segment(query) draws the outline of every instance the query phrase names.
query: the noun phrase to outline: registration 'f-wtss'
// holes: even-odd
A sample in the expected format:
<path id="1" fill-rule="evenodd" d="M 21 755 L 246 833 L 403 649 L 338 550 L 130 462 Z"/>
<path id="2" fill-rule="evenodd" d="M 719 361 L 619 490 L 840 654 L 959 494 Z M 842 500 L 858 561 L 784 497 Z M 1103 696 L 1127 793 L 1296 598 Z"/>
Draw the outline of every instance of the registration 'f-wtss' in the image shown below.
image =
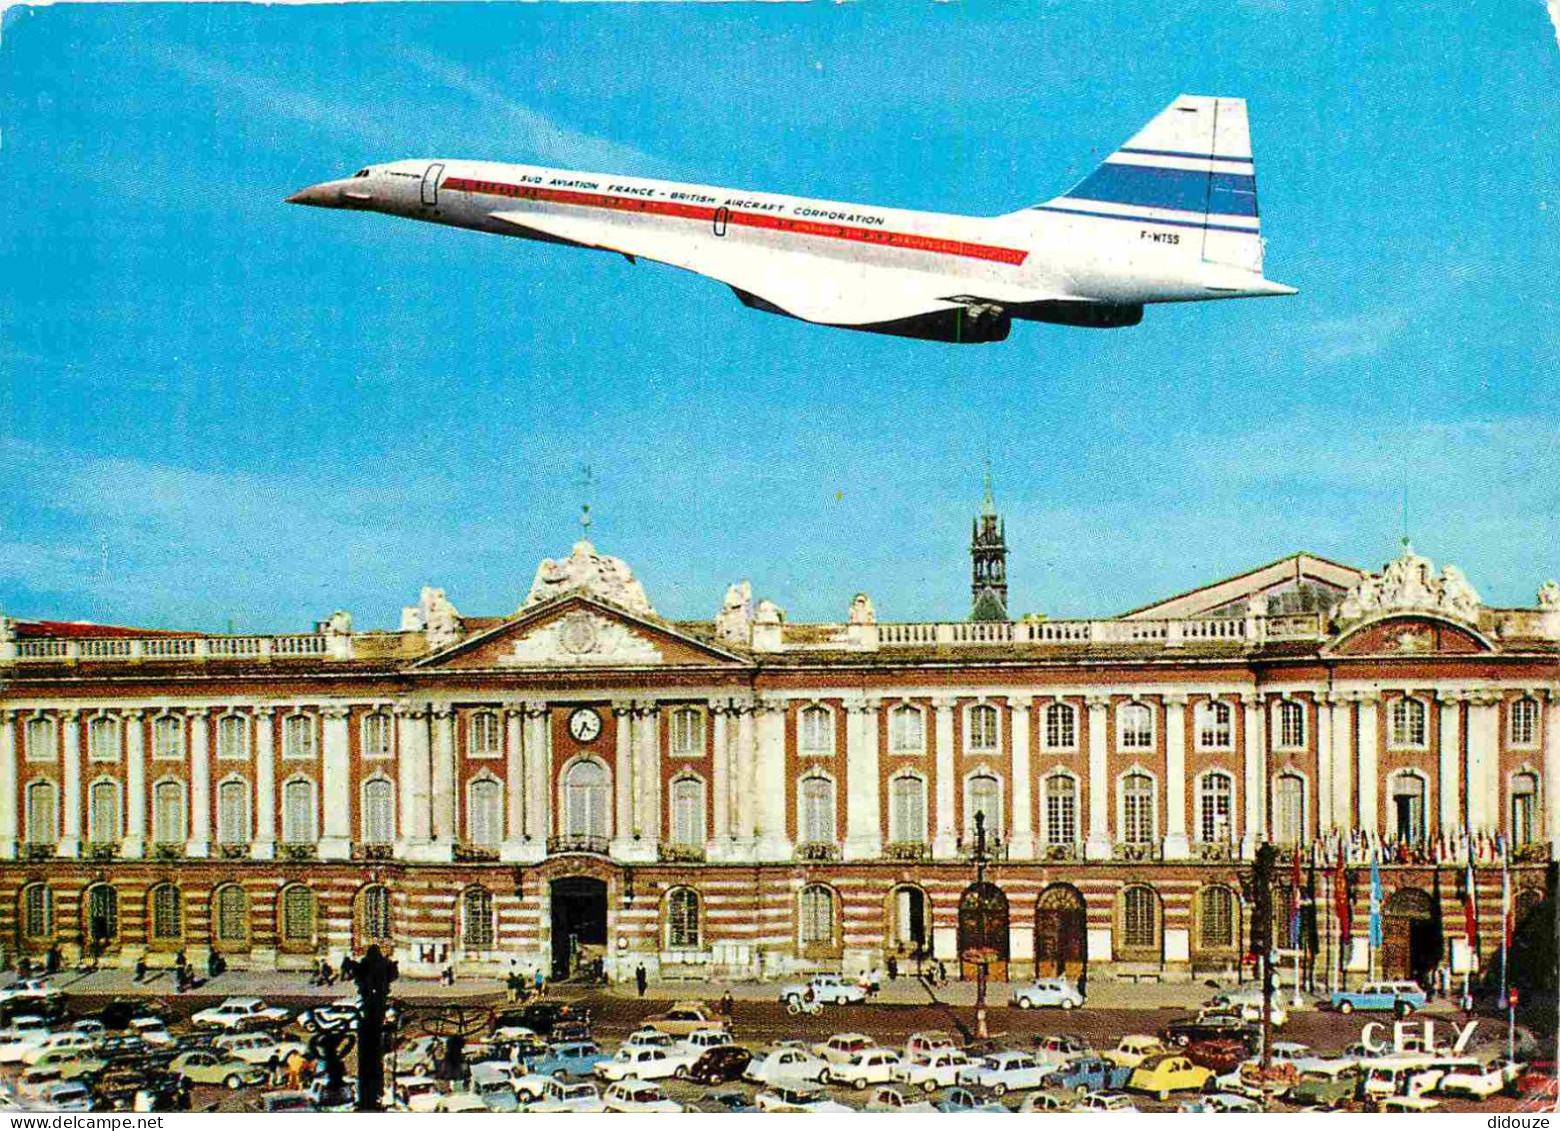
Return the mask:
<path id="1" fill-rule="evenodd" d="M 1246 103 L 1234 98 L 1181 96 L 1074 188 L 1042 204 L 990 218 L 903 210 L 523 165 L 447 159 L 408 160 L 366 167 L 351 177 L 310 186 L 288 198 L 291 203 L 371 211 L 512 236 L 607 251 L 681 267 L 725 283 L 750 307 L 825 325 L 948 342 L 986 342 L 1006 339 L 1013 318 L 1096 328 L 1136 325 L 1146 304 L 1293 294 L 1295 289 L 1266 279 Z"/>

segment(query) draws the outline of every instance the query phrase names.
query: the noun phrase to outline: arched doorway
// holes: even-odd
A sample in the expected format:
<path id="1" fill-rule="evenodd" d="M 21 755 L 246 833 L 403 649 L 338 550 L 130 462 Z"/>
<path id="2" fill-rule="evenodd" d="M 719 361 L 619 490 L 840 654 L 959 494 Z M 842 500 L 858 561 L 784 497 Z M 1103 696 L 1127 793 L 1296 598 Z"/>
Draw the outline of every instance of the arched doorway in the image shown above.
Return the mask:
<path id="1" fill-rule="evenodd" d="M 1007 897 L 995 884 L 988 883 L 970 885 L 961 896 L 958 915 L 958 948 L 961 965 L 961 977 L 967 980 L 977 979 L 979 962 L 976 956 L 983 955 L 986 961 L 987 978 L 999 981 L 1006 981 L 1009 956 L 1009 913 Z"/>
<path id="2" fill-rule="evenodd" d="M 914 963 L 916 970 L 931 951 L 931 905 L 922 889 L 912 884 L 901 884 L 889 893 L 886 908 L 885 954 L 894 956 L 902 968 L 908 963 Z"/>
<path id="3" fill-rule="evenodd" d="M 1062 974 L 1076 978 L 1087 966 L 1087 914 L 1085 902 L 1080 892 L 1072 885 L 1060 883 L 1047 887 L 1038 898 L 1035 933 L 1035 976 Z"/>
<path id="4" fill-rule="evenodd" d="M 584 965 L 605 957 L 607 942 L 607 883 L 591 877 L 575 876 L 555 880 L 550 884 L 552 960 L 552 976 L 556 981 L 571 977 Z"/>
<path id="5" fill-rule="evenodd" d="M 1418 888 L 1400 888 L 1390 896 L 1383 907 L 1383 942 L 1380 960 L 1380 972 L 1384 979 L 1413 979 L 1425 986 L 1441 957 L 1437 953 L 1438 931 L 1435 919 L 1436 911 L 1431 895 Z"/>

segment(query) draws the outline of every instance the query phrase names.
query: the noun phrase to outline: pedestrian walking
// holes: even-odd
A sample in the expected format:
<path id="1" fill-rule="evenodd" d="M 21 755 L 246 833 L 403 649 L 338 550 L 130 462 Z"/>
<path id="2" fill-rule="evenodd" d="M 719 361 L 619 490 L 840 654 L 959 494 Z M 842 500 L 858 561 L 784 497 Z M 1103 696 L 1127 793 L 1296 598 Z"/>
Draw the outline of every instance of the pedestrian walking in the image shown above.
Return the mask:
<path id="1" fill-rule="evenodd" d="M 545 977 L 543 971 L 538 967 L 534 974 L 534 992 L 539 997 L 543 996 L 545 989 Z"/>
<path id="2" fill-rule="evenodd" d="M 646 992 L 648 979 L 644 965 L 641 962 L 637 967 L 635 973 L 635 981 L 638 997 L 643 998 Z"/>
<path id="3" fill-rule="evenodd" d="M 521 988 L 521 981 L 518 972 L 511 968 L 506 979 L 507 1002 L 513 1004 L 518 1002 Z"/>
<path id="4" fill-rule="evenodd" d="M 888 980 L 892 982 L 898 979 L 898 964 L 896 956 L 890 954 L 886 960 L 886 969 Z"/>
<path id="5" fill-rule="evenodd" d="M 721 1016 L 729 1022 L 732 1018 L 734 1013 L 734 998 L 730 989 L 728 988 L 724 991 L 720 1000 L 719 1009 Z"/>
<path id="6" fill-rule="evenodd" d="M 143 982 L 146 977 L 148 970 L 147 964 L 144 955 L 138 955 L 134 967 L 133 982 L 137 984 Z"/>
<path id="7" fill-rule="evenodd" d="M 1080 971 L 1077 982 L 1079 996 L 1086 999 L 1087 995 L 1087 967 L 1085 966 Z"/>

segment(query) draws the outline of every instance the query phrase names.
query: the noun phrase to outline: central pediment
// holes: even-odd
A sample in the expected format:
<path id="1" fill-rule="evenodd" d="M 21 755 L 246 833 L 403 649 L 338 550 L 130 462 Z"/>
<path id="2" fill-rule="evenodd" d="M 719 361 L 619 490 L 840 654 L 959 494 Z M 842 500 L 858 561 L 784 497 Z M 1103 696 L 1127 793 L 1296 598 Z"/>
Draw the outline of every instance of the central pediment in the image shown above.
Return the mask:
<path id="1" fill-rule="evenodd" d="M 680 631 L 579 592 L 526 608 L 518 616 L 419 661 L 418 668 L 476 669 L 593 668 L 650 667 L 747 663 L 743 658 Z"/>

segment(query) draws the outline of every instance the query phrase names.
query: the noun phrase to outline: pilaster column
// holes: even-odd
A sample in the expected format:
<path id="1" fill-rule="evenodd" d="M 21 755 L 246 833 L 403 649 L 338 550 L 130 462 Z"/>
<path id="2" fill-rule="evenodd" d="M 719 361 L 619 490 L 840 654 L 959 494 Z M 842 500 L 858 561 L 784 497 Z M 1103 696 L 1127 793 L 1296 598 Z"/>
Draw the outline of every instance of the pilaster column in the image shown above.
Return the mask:
<path id="1" fill-rule="evenodd" d="M 21 803 L 18 791 L 18 770 L 16 740 L 16 710 L 4 709 L 0 714 L 0 859 L 11 860 L 17 858 L 18 816 Z"/>
<path id="2" fill-rule="evenodd" d="M 1112 842 L 1109 824 L 1109 801 L 1112 792 L 1108 772 L 1108 717 L 1110 698 L 1104 695 L 1091 695 L 1086 698 L 1088 717 L 1088 789 L 1089 801 L 1088 826 L 1085 855 L 1088 860 L 1109 860 L 1112 854 Z"/>
<path id="3" fill-rule="evenodd" d="M 524 704 L 523 751 L 524 773 L 527 782 L 525 802 L 526 821 L 523 833 L 528 858 L 535 861 L 545 858 L 547 842 L 552 835 L 553 788 L 552 783 L 552 739 L 550 709 L 545 701 L 529 701 Z"/>
<path id="4" fill-rule="evenodd" d="M 255 860 L 273 860 L 276 855 L 276 707 L 254 707 L 254 849 L 249 853 Z M 129 731 L 129 789 L 137 797 L 145 797 L 145 787 L 140 780 L 144 775 L 140 768 L 140 719 L 136 718 Z M 138 827 L 144 832 L 147 822 L 144 809 Z M 132 834 L 137 832 L 137 824 L 133 821 L 128 827 Z"/>
<path id="5" fill-rule="evenodd" d="M 755 708 L 756 738 L 757 745 L 758 827 L 757 858 L 761 860 L 782 860 L 791 858 L 792 844 L 787 832 L 786 814 L 788 793 L 785 771 L 785 702 L 777 701 L 758 702 Z"/>
<path id="6" fill-rule="evenodd" d="M 142 710 L 137 708 L 124 711 L 123 720 L 126 731 L 125 839 L 122 845 L 122 856 L 128 859 L 141 858 L 145 853 L 147 804 L 145 768 L 145 736 Z"/>
<path id="7" fill-rule="evenodd" d="M 729 701 L 720 699 L 709 700 L 708 708 L 712 722 L 712 779 L 711 784 L 712 836 L 707 848 L 708 857 L 714 860 L 725 859 L 732 839 L 732 788 L 734 780 L 731 763 L 733 731 Z"/>
<path id="8" fill-rule="evenodd" d="M 1490 693 L 1472 699 L 1469 706 L 1467 784 L 1468 825 L 1475 832 L 1495 832 L 1500 825 L 1499 753 L 1499 723 L 1498 698 Z"/>
<path id="9" fill-rule="evenodd" d="M 210 855 L 211 825 L 211 804 L 209 710 L 205 708 L 189 710 L 190 730 L 189 800 L 190 805 L 189 838 L 185 847 L 186 856 L 193 858 L 204 858 Z"/>
<path id="10" fill-rule="evenodd" d="M 400 702 L 394 708 L 397 730 L 398 840 L 397 856 L 425 859 L 431 837 L 431 815 L 430 802 L 431 776 L 428 714 L 423 706 Z"/>
<path id="11" fill-rule="evenodd" d="M 635 713 L 632 702 L 618 700 L 611 708 L 615 723 L 615 761 L 614 770 L 616 819 L 614 825 L 614 836 L 611 850 L 614 857 L 628 856 L 639 833 L 636 823 L 637 809 L 635 804 L 636 776 L 634 737 Z"/>
<path id="12" fill-rule="evenodd" d="M 508 704 L 504 709 L 505 794 L 506 804 L 505 834 L 500 849 L 500 860 L 514 861 L 520 858 L 525 837 L 526 816 L 525 807 L 526 784 L 524 763 L 523 708 L 518 704 Z"/>
<path id="13" fill-rule="evenodd" d="M 1012 832 L 1010 837 L 1009 854 L 1011 859 L 1025 860 L 1034 857 L 1034 839 L 1035 813 L 1032 794 L 1031 745 L 1031 704 L 1028 695 L 1021 691 L 1012 691 L 1007 696 L 1010 707 L 1012 799 Z"/>
<path id="14" fill-rule="evenodd" d="M 1442 835 L 1449 836 L 1463 828 L 1461 805 L 1461 764 L 1460 703 L 1464 698 L 1464 694 L 1448 691 L 1441 691 L 1436 694 L 1439 719 L 1439 754 L 1436 793 L 1438 801 L 1438 821 Z"/>
<path id="15" fill-rule="evenodd" d="M 1335 695 L 1329 701 L 1329 712 L 1331 716 L 1331 825 L 1344 833 L 1354 828 L 1352 760 L 1353 756 L 1353 726 L 1352 705 L 1351 700 Z"/>
<path id="16" fill-rule="evenodd" d="M 458 829 L 458 813 L 455 763 L 456 753 L 454 708 L 449 705 L 436 705 L 432 710 L 431 778 L 432 842 L 441 859 L 452 855 Z"/>
<path id="17" fill-rule="evenodd" d="M 1167 816 L 1163 852 L 1166 860 L 1186 859 L 1190 854 L 1187 831 L 1185 712 L 1187 698 L 1186 694 L 1168 694 L 1163 697 L 1164 705 L 1166 744 L 1166 796 Z"/>
<path id="18" fill-rule="evenodd" d="M 1379 696 L 1373 693 L 1360 696 L 1358 710 L 1358 824 L 1361 830 L 1369 834 L 1379 835 L 1380 825 L 1378 806 L 1378 766 L 1380 739 L 1378 724 Z"/>
<path id="19" fill-rule="evenodd" d="M 662 788 L 660 726 L 660 706 L 653 701 L 640 704 L 636 734 L 640 767 L 639 782 L 640 824 L 647 846 L 654 852 L 658 847 L 663 832 L 662 809 Z"/>
<path id="20" fill-rule="evenodd" d="M 62 857 L 74 857 L 79 856 L 82 832 L 82 790 L 81 769 L 82 765 L 80 715 L 78 710 L 68 709 L 60 713 L 63 749 L 62 778 L 61 836 L 58 846 L 58 855 Z"/>
<path id="21" fill-rule="evenodd" d="M 1545 781 L 1538 808 L 1552 851 L 1551 860 L 1560 860 L 1560 687 L 1552 687 L 1543 704 L 1544 777 Z"/>
<path id="22" fill-rule="evenodd" d="M 936 828 L 932 847 L 934 859 L 955 859 L 958 854 L 958 829 L 956 813 L 956 801 L 958 786 L 957 760 L 954 745 L 954 719 L 955 699 L 940 695 L 932 700 L 935 716 L 935 752 Z"/>
<path id="23" fill-rule="evenodd" d="M 322 785 L 321 792 L 323 807 L 322 835 L 318 850 L 322 860 L 349 859 L 351 855 L 353 803 L 352 798 L 349 734 L 349 707 L 331 703 L 322 708 Z"/>
<path id="24" fill-rule="evenodd" d="M 1267 783 L 1265 719 L 1262 697 L 1256 694 L 1242 694 L 1242 701 L 1244 712 L 1243 791 L 1245 802 L 1241 851 L 1244 858 L 1252 858 L 1256 845 L 1267 836 L 1265 816 Z"/>
<path id="25" fill-rule="evenodd" d="M 1321 691 L 1315 696 L 1316 710 L 1316 749 L 1317 767 L 1315 787 L 1316 797 L 1316 828 L 1319 835 L 1323 835 L 1335 824 L 1332 765 L 1333 745 L 1330 697 Z"/>
<path id="26" fill-rule="evenodd" d="M 734 699 L 734 708 L 738 713 L 736 759 L 737 822 L 735 835 L 737 852 L 750 859 L 757 848 L 757 816 L 758 766 L 756 704 L 751 698 Z M 785 785 L 783 781 L 781 804 L 785 804 Z"/>
<path id="27" fill-rule="evenodd" d="M 880 701 L 875 699 L 850 699 L 844 704 L 847 713 L 846 786 L 846 836 L 843 855 L 846 860 L 878 858 L 882 852 L 879 757 L 879 733 Z"/>

